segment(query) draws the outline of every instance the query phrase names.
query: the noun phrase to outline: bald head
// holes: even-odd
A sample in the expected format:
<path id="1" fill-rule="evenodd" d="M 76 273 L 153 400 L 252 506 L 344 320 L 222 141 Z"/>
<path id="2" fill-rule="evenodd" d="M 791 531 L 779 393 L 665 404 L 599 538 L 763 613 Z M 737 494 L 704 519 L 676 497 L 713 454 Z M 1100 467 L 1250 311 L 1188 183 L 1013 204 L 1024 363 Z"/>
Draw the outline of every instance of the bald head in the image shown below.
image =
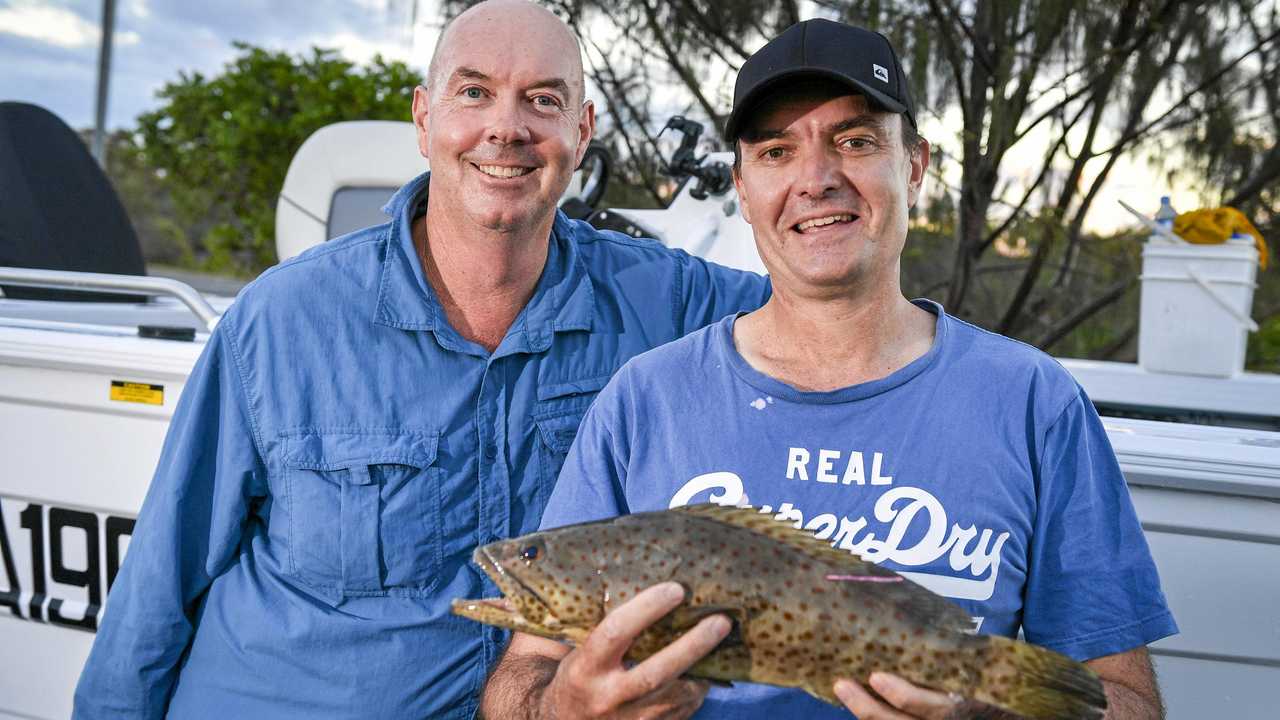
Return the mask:
<path id="1" fill-rule="evenodd" d="M 558 202 L 588 147 L 595 128 L 594 104 L 585 99 L 581 55 L 575 38 L 564 23 L 542 7 L 518 0 L 489 0 L 461 14 L 441 34 L 425 85 L 415 89 L 412 109 L 420 153 L 429 160 L 431 172 L 428 221 L 453 232 L 465 227 L 546 244 Z"/>
<path id="2" fill-rule="evenodd" d="M 442 81 L 452 73 L 458 65 L 459 50 L 490 47 L 507 51 L 515 47 L 534 49 L 540 54 L 560 60 L 565 70 L 564 77 L 576 106 L 584 102 L 585 88 L 579 42 L 565 23 L 549 10 L 526 0 L 487 0 L 470 8 L 451 21 L 443 30 L 432 56 L 426 79 L 426 86 L 433 94 Z"/>

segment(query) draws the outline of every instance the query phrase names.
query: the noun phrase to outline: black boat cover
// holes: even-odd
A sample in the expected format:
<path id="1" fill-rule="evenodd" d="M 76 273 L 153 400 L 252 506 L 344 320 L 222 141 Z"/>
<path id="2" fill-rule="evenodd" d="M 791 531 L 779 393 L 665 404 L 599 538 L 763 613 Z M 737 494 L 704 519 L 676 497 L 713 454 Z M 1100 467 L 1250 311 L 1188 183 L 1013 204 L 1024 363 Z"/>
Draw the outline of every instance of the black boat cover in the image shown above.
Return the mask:
<path id="1" fill-rule="evenodd" d="M 38 106 L 16 102 L 0 102 L 0 266 L 139 275 L 146 273 L 138 238 L 113 187 L 78 135 L 55 115 Z M 141 301 L 139 297 L 7 286 L 2 288 L 6 297 L 20 299 L 94 300 Z"/>

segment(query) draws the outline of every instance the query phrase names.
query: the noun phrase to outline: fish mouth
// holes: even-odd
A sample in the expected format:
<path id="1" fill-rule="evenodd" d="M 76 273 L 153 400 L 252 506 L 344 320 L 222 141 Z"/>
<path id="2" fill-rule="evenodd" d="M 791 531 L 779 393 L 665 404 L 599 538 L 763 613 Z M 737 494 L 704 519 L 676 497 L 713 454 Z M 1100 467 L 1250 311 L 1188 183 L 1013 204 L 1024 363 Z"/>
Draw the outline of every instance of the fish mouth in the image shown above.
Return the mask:
<path id="1" fill-rule="evenodd" d="M 563 634 L 556 631 L 554 626 L 558 624 L 549 607 L 536 590 L 527 585 L 515 574 L 508 571 L 490 552 L 490 546 L 480 546 L 473 552 L 473 560 L 498 586 L 504 597 L 471 599 L 455 599 L 451 604 L 451 610 L 454 614 L 487 624 L 557 639 Z M 543 620 L 539 622 L 528 619 L 520 609 L 520 605 L 535 604 L 541 608 Z"/>

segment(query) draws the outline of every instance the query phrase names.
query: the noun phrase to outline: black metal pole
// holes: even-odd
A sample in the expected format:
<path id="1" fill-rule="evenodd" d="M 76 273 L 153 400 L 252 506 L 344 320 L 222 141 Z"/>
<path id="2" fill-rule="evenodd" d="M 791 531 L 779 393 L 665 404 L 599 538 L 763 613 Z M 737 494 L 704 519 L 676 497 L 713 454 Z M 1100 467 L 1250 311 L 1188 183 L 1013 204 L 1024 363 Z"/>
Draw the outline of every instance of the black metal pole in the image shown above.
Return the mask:
<path id="1" fill-rule="evenodd" d="M 95 125 L 92 146 L 92 153 L 102 168 L 106 169 L 106 147 L 105 143 L 106 129 L 106 117 L 115 9 L 115 0 L 103 0 L 101 35 L 95 116 Z"/>

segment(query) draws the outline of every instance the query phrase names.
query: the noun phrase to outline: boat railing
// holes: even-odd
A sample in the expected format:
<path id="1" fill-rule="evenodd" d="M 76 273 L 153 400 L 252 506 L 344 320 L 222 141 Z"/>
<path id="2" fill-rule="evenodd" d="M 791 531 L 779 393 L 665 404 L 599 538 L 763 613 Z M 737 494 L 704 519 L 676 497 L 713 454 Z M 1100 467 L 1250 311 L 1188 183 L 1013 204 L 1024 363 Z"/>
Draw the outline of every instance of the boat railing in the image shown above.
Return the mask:
<path id="1" fill-rule="evenodd" d="M 194 288 L 183 282 L 169 278 L 7 267 L 0 266 L 0 284 L 5 285 L 72 290 L 118 292 L 124 294 L 136 294 L 159 297 L 171 297 L 183 304 L 209 331 L 215 327 L 220 316 L 210 303 Z"/>

